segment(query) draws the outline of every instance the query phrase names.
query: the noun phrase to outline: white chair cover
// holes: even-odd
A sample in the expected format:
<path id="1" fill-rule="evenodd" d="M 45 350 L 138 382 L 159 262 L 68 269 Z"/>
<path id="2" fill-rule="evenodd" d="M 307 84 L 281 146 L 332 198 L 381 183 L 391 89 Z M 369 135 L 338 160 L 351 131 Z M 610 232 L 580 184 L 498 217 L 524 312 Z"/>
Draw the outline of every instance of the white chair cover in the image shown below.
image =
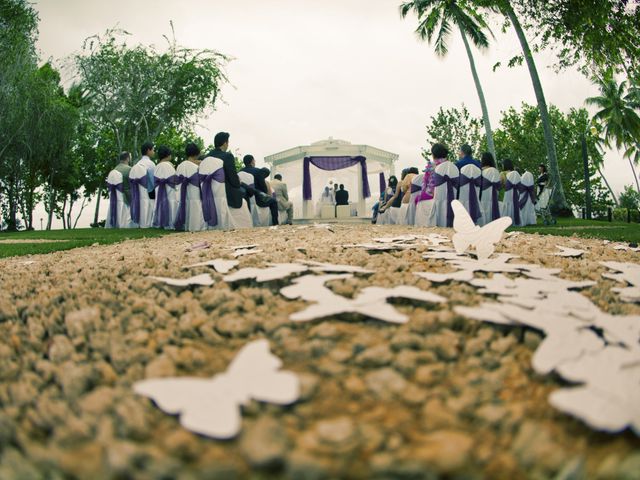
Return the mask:
<path id="1" fill-rule="evenodd" d="M 108 175 L 106 182 L 109 188 L 109 203 L 105 225 L 105 228 L 131 228 L 130 208 L 124 203 L 124 196 L 122 191 L 123 185 L 123 178 L 121 173 L 116 170 L 112 170 Z"/>
<path id="2" fill-rule="evenodd" d="M 149 198 L 148 191 L 146 185 L 147 169 L 143 164 L 137 163 L 131 169 L 129 173 L 129 179 L 131 190 L 131 195 L 132 203 L 137 200 L 140 206 L 139 211 L 139 222 L 132 222 L 133 227 L 148 228 L 152 227 L 154 208 L 154 201 Z"/>
<path id="3" fill-rule="evenodd" d="M 534 202 L 535 194 L 535 183 L 533 173 L 526 171 L 521 178 L 520 203 L 521 219 L 522 225 L 535 225 L 537 222 Z"/>
<path id="4" fill-rule="evenodd" d="M 251 196 L 250 201 L 252 224 L 257 227 L 264 226 L 271 226 L 271 214 L 269 208 L 265 207 L 259 207 L 256 202 L 255 196 Z M 239 172 L 238 174 L 241 182 L 254 188 L 255 188 L 255 180 L 253 175 L 247 172 Z"/>
<path id="5" fill-rule="evenodd" d="M 405 224 L 410 225 L 415 225 L 416 207 L 415 200 L 419 195 L 421 191 L 422 187 L 422 183 L 424 178 L 424 174 L 419 174 L 414 177 L 411 184 L 411 194 L 408 206 L 406 212 L 405 220 Z"/>
<path id="6" fill-rule="evenodd" d="M 387 208 L 384 212 L 378 214 L 377 220 L 375 224 L 380 225 L 390 224 L 391 222 L 391 208 Z M 386 192 L 386 196 L 388 200 L 393 194 L 393 190 L 389 187 L 387 187 Z"/>
<path id="7" fill-rule="evenodd" d="M 178 191 L 175 185 L 176 177 L 176 171 L 172 164 L 168 162 L 159 162 L 154 169 L 154 176 L 156 180 L 154 209 L 153 226 L 166 229 L 174 229 L 175 219 L 177 214 L 179 198 L 178 197 Z M 167 209 L 164 213 L 162 205 L 164 195 L 163 188 L 166 192 Z M 166 185 L 162 185 L 162 180 L 167 180 Z M 163 218 L 165 213 L 168 213 L 168 218 Z"/>
<path id="8" fill-rule="evenodd" d="M 459 183 L 460 181 L 459 194 L 459 201 L 461 202 L 476 224 L 478 223 L 482 215 L 479 200 L 479 195 L 481 183 L 481 169 L 474 165 L 470 164 L 463 167 L 460 172 Z"/>
<path id="9" fill-rule="evenodd" d="M 406 211 L 403 212 L 402 207 L 390 207 L 388 210 L 388 223 L 392 225 L 397 225 L 401 224 L 404 220 L 404 215 L 406 215 Z"/>
<path id="10" fill-rule="evenodd" d="M 216 215 L 216 219 L 215 224 L 206 223 L 206 229 L 227 229 L 231 228 L 229 208 L 226 197 L 223 169 L 223 160 L 213 157 L 206 157 L 200 164 L 198 170 L 200 175 L 202 196 L 203 212 L 204 210 L 204 204 L 211 201 Z M 211 190 L 203 182 L 203 177 L 210 176 L 216 172 L 219 172 L 218 179 L 211 180 Z M 206 197 L 210 194 L 210 198 Z"/>
<path id="11" fill-rule="evenodd" d="M 499 191 L 501 187 L 499 171 L 494 166 L 486 169 L 482 170 L 482 179 L 480 191 L 480 206 L 482 215 L 477 225 L 484 225 L 500 217 L 501 216 L 499 200 Z"/>
<path id="12" fill-rule="evenodd" d="M 459 171 L 457 167 L 451 161 L 446 161 L 437 166 L 434 173 L 436 177 L 436 185 L 434 191 L 433 205 L 431 209 L 428 222 L 428 226 L 452 227 L 453 223 L 453 212 L 451 209 L 450 202 L 457 197 L 457 190 Z"/>
<path id="13" fill-rule="evenodd" d="M 181 178 L 190 179 L 194 179 L 185 185 L 184 194 L 182 185 L 177 187 L 179 202 L 178 206 L 179 212 L 184 208 L 184 225 L 176 225 L 176 228 L 183 228 L 187 231 L 201 231 L 206 229 L 206 225 L 203 214 L 199 180 L 198 166 L 190 161 L 187 160 L 178 165 L 176 171 L 179 181 Z M 179 221 L 177 217 L 176 221 Z"/>
<path id="14" fill-rule="evenodd" d="M 516 171 L 512 171 L 507 174 L 507 182 L 505 188 L 505 192 L 502 204 L 502 216 L 507 216 L 511 217 L 513 222 L 512 225 L 516 226 L 520 226 L 522 225 L 519 202 L 521 177 Z"/>

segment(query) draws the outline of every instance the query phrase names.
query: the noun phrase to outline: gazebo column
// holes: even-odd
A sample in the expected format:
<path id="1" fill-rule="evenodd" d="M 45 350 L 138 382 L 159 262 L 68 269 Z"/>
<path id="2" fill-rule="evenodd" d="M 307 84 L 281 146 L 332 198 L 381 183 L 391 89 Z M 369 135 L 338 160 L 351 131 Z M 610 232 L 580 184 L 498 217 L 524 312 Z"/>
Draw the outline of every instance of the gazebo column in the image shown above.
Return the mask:
<path id="1" fill-rule="evenodd" d="M 311 200 L 303 200 L 303 213 L 302 217 L 306 219 L 311 218 Z"/>
<path id="2" fill-rule="evenodd" d="M 363 188 L 362 183 L 363 179 L 362 174 L 362 170 L 360 166 L 358 166 L 357 171 L 358 198 L 357 209 L 358 217 L 365 217 L 365 201 L 363 193 Z"/>

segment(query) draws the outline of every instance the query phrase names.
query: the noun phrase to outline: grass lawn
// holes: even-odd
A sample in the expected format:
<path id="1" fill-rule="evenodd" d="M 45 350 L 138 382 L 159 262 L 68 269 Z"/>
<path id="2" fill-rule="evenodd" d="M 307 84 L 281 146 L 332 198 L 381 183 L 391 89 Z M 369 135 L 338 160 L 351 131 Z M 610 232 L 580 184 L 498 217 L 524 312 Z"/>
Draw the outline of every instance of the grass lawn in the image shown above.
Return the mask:
<path id="1" fill-rule="evenodd" d="M 614 241 L 640 243 L 640 224 L 636 223 L 614 222 L 574 219 L 559 218 L 557 225 L 546 226 L 539 224 L 535 226 L 515 227 L 508 229 L 522 231 L 526 233 L 534 233 L 563 236 L 575 236 L 587 238 L 596 238 Z"/>
<path id="2" fill-rule="evenodd" d="M 0 258 L 7 257 L 49 253 L 97 244 L 110 244 L 132 239 L 147 238 L 153 238 L 174 233 L 170 231 L 155 229 L 123 229 L 85 228 L 87 229 L 41 231 L 19 232 L 0 232 Z M 7 243 L 13 241 L 17 243 Z"/>

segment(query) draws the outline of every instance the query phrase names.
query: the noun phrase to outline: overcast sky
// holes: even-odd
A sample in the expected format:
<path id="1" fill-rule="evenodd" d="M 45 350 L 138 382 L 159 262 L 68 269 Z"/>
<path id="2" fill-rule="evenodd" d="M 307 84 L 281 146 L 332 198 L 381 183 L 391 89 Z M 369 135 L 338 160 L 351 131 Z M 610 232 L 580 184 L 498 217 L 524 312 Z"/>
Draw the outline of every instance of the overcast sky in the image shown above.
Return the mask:
<path id="1" fill-rule="evenodd" d="M 40 17 L 39 47 L 42 59 L 62 59 L 78 51 L 84 38 L 117 26 L 131 33 L 129 43 L 164 45 L 163 34 L 170 34 L 169 22 L 173 21 L 178 43 L 186 47 L 215 49 L 235 58 L 226 69 L 231 82 L 223 91 L 224 101 L 210 118 L 202 120 L 197 132 L 208 142 L 218 130 L 231 132 L 231 148 L 254 155 L 258 159 L 291 147 L 308 144 L 331 136 L 359 144 L 367 144 L 399 154 L 399 167 L 424 164 L 419 152 L 425 145 L 425 125 L 440 107 L 453 107 L 464 103 L 475 116 L 481 113 L 466 54 L 458 34 L 451 35 L 449 55 L 443 59 L 436 57 L 431 47 L 419 41 L 414 34 L 416 18 L 401 19 L 398 10 L 399 0 L 109 0 L 35 0 Z M 493 124 L 497 127 L 501 111 L 524 102 L 536 103 L 527 67 L 491 69 L 496 62 L 507 60 L 520 51 L 516 37 L 510 32 L 503 34 L 494 26 L 496 39 L 488 52 L 474 52 Z M 583 107 L 585 97 L 597 94 L 596 90 L 579 72 L 567 71 L 557 74 L 549 67 L 554 61 L 552 54 L 540 53 L 536 57 L 547 101 L 566 111 L 572 107 Z M 612 152 L 605 160 L 605 174 L 616 191 L 633 182 L 628 164 Z M 87 212 L 80 223 L 87 226 L 92 218 Z M 105 203 L 101 218 L 107 214 Z"/>

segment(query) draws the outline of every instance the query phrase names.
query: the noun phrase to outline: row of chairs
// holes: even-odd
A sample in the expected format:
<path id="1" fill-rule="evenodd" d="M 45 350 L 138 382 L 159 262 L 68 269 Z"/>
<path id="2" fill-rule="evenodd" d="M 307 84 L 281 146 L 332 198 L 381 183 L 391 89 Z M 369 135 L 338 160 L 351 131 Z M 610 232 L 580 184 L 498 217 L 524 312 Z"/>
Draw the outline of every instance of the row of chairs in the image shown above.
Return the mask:
<path id="1" fill-rule="evenodd" d="M 437 180 L 433 199 L 419 202 L 416 206 L 415 200 L 422 188 L 424 174 L 417 175 L 412 182 L 410 202 L 398 208 L 390 208 L 378 216 L 377 224 L 399 224 L 425 226 L 451 227 L 453 219 L 450 203 L 453 199 L 458 199 L 465 207 L 476 224 L 482 226 L 502 216 L 510 216 L 514 226 L 536 225 L 535 196 L 534 176 L 529 171 L 521 175 L 514 171 L 507 173 L 503 201 L 499 202 L 499 193 L 502 188 L 500 173 L 496 168 L 481 169 L 474 165 L 466 165 L 460 170 L 451 162 L 447 161 L 437 166 L 435 170 Z"/>
<path id="2" fill-rule="evenodd" d="M 190 161 L 182 162 L 176 169 L 168 162 L 160 162 L 154 169 L 155 185 L 155 201 L 149 198 L 147 184 L 147 170 L 145 166 L 138 163 L 131 168 L 128 179 L 131 192 L 131 202 L 127 206 L 123 194 L 123 176 L 119 171 L 113 170 L 108 174 L 107 183 L 109 190 L 109 205 L 105 227 L 110 228 L 158 228 L 197 231 L 212 229 L 224 229 L 247 228 L 255 226 L 268 226 L 272 223 L 269 209 L 257 206 L 253 196 L 248 204 L 245 198 L 242 208 L 232 208 L 227 203 L 225 187 L 225 179 L 222 160 L 212 157 L 206 157 L 198 167 Z M 240 182 L 249 186 L 254 187 L 254 177 L 246 172 L 239 172 Z"/>

